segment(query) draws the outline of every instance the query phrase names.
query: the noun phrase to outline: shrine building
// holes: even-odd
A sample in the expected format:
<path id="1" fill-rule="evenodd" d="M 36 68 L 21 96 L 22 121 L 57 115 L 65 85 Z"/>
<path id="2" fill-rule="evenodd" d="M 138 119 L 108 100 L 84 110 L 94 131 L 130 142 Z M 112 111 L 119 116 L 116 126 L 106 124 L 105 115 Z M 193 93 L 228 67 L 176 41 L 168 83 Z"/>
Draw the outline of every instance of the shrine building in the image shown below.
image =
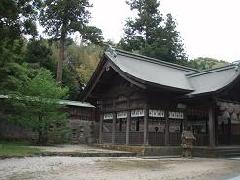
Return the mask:
<path id="1" fill-rule="evenodd" d="M 105 52 L 94 73 L 83 92 L 83 100 L 91 103 L 96 106 L 100 114 L 99 121 L 99 143 L 106 144 L 145 145 L 159 146 L 181 145 L 181 133 L 184 128 L 191 127 L 196 139 L 195 146 L 208 146 L 212 147 L 224 145 L 240 145 L 240 68 L 239 64 L 232 64 L 227 66 L 206 71 L 202 71 L 139 55 L 119 50 L 110 50 Z"/>

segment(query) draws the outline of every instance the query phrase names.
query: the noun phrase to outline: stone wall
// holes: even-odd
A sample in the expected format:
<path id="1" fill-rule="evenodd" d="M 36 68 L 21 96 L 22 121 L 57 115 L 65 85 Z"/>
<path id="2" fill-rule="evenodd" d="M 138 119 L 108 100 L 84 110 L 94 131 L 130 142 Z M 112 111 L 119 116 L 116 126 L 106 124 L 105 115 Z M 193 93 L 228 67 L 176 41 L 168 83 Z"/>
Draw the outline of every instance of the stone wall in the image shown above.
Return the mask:
<path id="1" fill-rule="evenodd" d="M 71 136 L 71 141 L 72 143 L 81 144 L 92 144 L 97 142 L 98 132 L 98 123 L 94 122 L 96 121 L 91 121 L 75 119 L 70 119 Z"/>
<path id="2" fill-rule="evenodd" d="M 19 125 L 17 125 L 12 122 L 8 121 L 4 119 L 0 119 L 0 137 L 1 139 L 12 140 L 32 140 L 33 136 L 34 138 L 34 133 L 30 130 L 22 127 Z"/>

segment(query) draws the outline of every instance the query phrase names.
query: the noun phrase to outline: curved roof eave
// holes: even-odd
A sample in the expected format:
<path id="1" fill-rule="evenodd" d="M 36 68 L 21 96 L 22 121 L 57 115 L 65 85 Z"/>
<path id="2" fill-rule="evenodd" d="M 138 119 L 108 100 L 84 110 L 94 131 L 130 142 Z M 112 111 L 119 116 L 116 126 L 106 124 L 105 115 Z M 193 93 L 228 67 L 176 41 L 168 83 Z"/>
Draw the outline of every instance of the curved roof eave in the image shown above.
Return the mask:
<path id="1" fill-rule="evenodd" d="M 238 74 L 228 83 L 217 89 L 211 91 L 199 93 L 197 94 L 188 94 L 184 96 L 190 98 L 195 97 L 204 96 L 208 95 L 217 94 L 222 92 L 227 89 L 231 88 L 236 82 L 240 81 L 240 70 L 238 70 Z"/>

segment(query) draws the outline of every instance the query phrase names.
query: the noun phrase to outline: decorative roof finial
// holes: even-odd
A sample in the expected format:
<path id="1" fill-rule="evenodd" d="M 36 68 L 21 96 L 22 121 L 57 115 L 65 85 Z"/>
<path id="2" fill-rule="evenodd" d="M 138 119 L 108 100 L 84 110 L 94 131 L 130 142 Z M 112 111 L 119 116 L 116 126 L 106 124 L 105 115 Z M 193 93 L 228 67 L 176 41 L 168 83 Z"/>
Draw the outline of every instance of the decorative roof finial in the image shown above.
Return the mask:
<path id="1" fill-rule="evenodd" d="M 236 65 L 236 70 L 237 72 L 240 68 L 240 60 L 235 60 L 237 61 L 233 61 L 232 64 L 235 65 Z"/>
<path id="2" fill-rule="evenodd" d="M 116 50 L 110 45 L 108 43 L 108 47 L 106 51 L 110 53 L 110 55 L 114 58 L 118 57 L 117 56 Z"/>

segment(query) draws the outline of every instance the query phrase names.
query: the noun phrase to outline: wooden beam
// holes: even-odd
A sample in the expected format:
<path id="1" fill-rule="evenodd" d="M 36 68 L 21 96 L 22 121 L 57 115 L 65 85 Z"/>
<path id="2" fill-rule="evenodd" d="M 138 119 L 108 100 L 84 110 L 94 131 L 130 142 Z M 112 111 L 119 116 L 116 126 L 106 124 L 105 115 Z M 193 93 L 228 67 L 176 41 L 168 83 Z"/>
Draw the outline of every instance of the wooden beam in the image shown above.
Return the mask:
<path id="1" fill-rule="evenodd" d="M 165 146 L 168 146 L 169 144 L 169 119 L 168 114 L 169 116 L 169 111 L 165 111 Z"/>
<path id="2" fill-rule="evenodd" d="M 103 128 L 103 114 L 100 114 L 100 120 L 99 127 L 100 125 L 99 130 L 99 143 L 102 144 L 102 140 Z"/>
<path id="3" fill-rule="evenodd" d="M 116 124 L 117 116 L 115 111 L 113 114 L 112 130 L 112 144 L 115 144 L 116 136 Z"/>
<path id="4" fill-rule="evenodd" d="M 216 145 L 215 130 L 215 115 L 214 106 L 210 106 L 208 112 L 209 119 L 208 123 L 209 133 L 209 146 L 211 147 L 215 147 Z"/>
<path id="5" fill-rule="evenodd" d="M 102 75 L 105 72 L 106 66 L 109 64 L 103 60 L 101 60 L 97 68 L 89 81 L 86 88 L 85 87 L 84 92 L 86 92 L 86 93 L 83 98 L 83 100 L 84 102 L 91 93 L 93 89 L 94 89 L 96 85 L 99 81 Z M 101 72 L 98 72 L 99 71 Z"/>
<path id="6" fill-rule="evenodd" d="M 144 111 L 144 145 L 148 145 L 149 141 L 148 143 L 148 123 L 149 113 L 149 109 L 145 108 Z"/>
<path id="7" fill-rule="evenodd" d="M 131 112 L 129 109 L 127 112 L 127 116 L 126 129 L 126 145 L 130 144 L 129 143 L 129 138 L 130 126 L 131 116 Z"/>

